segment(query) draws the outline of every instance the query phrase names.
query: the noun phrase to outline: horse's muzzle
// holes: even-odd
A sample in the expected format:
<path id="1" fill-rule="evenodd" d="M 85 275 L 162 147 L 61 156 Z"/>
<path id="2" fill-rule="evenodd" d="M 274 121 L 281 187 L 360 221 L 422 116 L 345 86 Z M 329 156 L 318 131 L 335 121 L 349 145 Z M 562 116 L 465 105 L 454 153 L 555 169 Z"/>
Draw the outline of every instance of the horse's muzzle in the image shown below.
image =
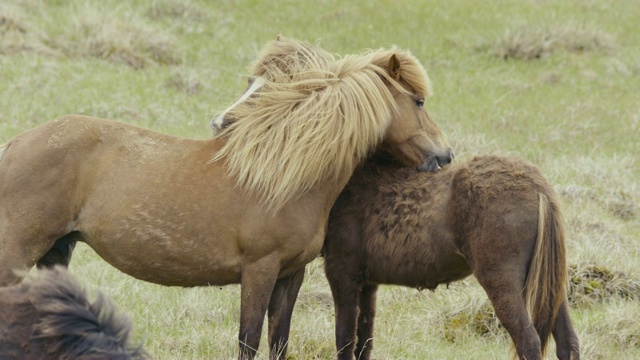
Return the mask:
<path id="1" fill-rule="evenodd" d="M 417 169 L 422 172 L 433 172 L 438 170 L 441 168 L 446 166 L 451 163 L 454 157 L 455 157 L 454 153 L 452 149 L 448 149 L 447 153 L 444 155 L 431 155 L 427 156 L 426 160 Z"/>
<path id="2" fill-rule="evenodd" d="M 216 115 L 211 121 L 210 125 L 212 129 L 214 136 L 215 136 L 219 135 L 222 131 L 224 129 L 230 124 L 230 121 L 228 121 L 221 115 Z"/>

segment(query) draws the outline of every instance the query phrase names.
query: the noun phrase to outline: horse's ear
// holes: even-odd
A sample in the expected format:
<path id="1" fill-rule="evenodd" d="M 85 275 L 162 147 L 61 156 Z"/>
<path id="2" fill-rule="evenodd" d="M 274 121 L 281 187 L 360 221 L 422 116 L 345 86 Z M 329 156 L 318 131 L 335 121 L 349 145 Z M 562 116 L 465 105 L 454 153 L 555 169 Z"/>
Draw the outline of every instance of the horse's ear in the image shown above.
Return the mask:
<path id="1" fill-rule="evenodd" d="M 276 36 L 276 41 L 283 41 L 283 36 L 279 34 L 279 35 Z"/>
<path id="2" fill-rule="evenodd" d="M 396 80 L 399 80 L 400 76 L 400 66 L 401 68 L 400 62 L 395 54 L 392 54 L 389 61 L 388 68 L 388 72 L 391 77 Z"/>

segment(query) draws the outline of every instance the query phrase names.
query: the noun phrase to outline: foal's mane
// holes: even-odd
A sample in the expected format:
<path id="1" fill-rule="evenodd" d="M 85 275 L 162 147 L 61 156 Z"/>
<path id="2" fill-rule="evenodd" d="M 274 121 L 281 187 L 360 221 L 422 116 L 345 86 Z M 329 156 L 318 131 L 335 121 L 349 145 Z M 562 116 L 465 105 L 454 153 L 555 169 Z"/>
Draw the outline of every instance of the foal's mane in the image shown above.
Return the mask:
<path id="1" fill-rule="evenodd" d="M 266 82 L 258 94 L 233 108 L 227 115 L 236 120 L 220 135 L 228 140 L 212 161 L 224 159 L 229 175 L 237 177 L 237 183 L 246 190 L 255 192 L 270 209 L 277 210 L 289 201 L 300 197 L 317 184 L 326 181 L 335 181 L 344 174 L 351 174 L 358 163 L 383 139 L 391 119 L 392 112 L 397 111 L 397 105 L 387 84 L 405 92 L 414 92 L 428 96 L 430 83 L 420 63 L 408 52 L 393 48 L 389 50 L 371 50 L 361 54 L 339 58 L 315 46 L 294 40 L 279 39 L 267 46 L 260 57 L 267 62 L 257 61 L 253 71 L 260 70 Z M 393 79 L 388 72 L 388 64 L 394 54 L 401 64 L 399 75 Z M 278 54 L 284 47 L 286 55 Z"/>

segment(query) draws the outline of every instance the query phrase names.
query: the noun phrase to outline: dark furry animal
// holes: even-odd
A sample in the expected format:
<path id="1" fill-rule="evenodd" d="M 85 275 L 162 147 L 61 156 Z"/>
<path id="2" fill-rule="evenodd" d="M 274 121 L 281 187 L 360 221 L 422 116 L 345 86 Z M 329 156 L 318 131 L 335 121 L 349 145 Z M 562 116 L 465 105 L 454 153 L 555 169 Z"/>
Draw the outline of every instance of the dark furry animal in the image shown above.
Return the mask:
<path id="1" fill-rule="evenodd" d="M 38 277 L 10 287 L 0 288 L 0 359 L 26 359 L 91 360 L 110 359 L 120 360 L 133 359 L 147 359 L 148 355 L 139 347 L 131 347 L 128 343 L 131 322 L 127 317 L 116 314 L 113 303 L 100 292 L 95 301 L 90 302 L 81 286 L 62 268 L 55 268 L 51 270 L 40 270 Z"/>
<path id="2" fill-rule="evenodd" d="M 565 289 L 567 281 L 563 221 L 556 196 L 552 188 L 535 167 L 516 159 L 492 156 L 478 157 L 464 164 L 455 165 L 435 173 L 421 173 L 411 169 L 397 167 L 386 155 L 379 153 L 356 171 L 332 209 L 323 251 L 326 272 L 334 298 L 336 309 L 336 342 L 340 359 L 369 359 L 372 343 L 376 293 L 379 284 L 396 284 L 410 287 L 434 289 L 439 284 L 452 282 L 474 274 L 486 292 L 501 323 L 511 336 L 519 359 L 538 360 L 542 358 L 550 333 L 555 337 L 558 359 L 579 359 L 579 344 L 569 316 Z"/>

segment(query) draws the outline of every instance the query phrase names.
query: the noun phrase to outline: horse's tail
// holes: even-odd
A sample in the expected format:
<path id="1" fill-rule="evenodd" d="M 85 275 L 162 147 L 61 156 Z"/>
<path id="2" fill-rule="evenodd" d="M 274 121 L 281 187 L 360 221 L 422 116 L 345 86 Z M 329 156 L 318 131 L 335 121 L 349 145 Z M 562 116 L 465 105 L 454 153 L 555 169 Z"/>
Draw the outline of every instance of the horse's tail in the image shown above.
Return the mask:
<path id="1" fill-rule="evenodd" d="M 129 347 L 128 342 L 130 330 L 132 326 L 129 317 L 117 314 L 113 302 L 103 294 L 99 292 L 95 301 L 89 302 L 85 290 L 61 268 L 57 268 L 52 271 L 47 271 L 32 282 L 30 293 L 30 299 L 36 310 L 39 320 L 35 334 L 47 347 L 47 352 L 52 356 L 71 359 L 81 358 L 104 359 L 145 359 L 148 355 L 139 347 Z"/>
<path id="2" fill-rule="evenodd" d="M 566 297 L 566 286 L 567 278 L 565 244 L 565 234 L 563 220 L 558 201 L 552 191 L 539 194 L 539 207 L 538 230 L 535 248 L 530 264 L 524 290 L 526 305 L 534 326 L 540 338 L 542 353 L 544 355 L 550 334 L 555 323 L 559 308 Z"/>

